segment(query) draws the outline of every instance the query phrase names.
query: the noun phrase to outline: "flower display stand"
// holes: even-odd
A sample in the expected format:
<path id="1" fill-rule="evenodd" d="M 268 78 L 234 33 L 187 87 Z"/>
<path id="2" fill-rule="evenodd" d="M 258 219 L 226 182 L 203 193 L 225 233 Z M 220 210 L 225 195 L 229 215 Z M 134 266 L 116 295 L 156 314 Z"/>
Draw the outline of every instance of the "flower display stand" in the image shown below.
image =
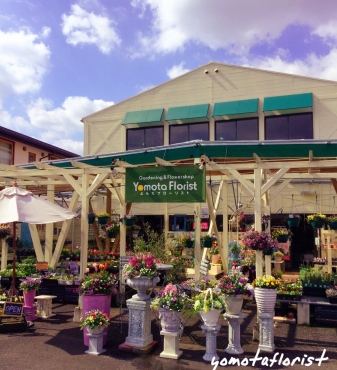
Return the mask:
<path id="1" fill-rule="evenodd" d="M 226 349 L 225 350 L 226 353 L 233 354 L 241 354 L 244 352 L 241 346 L 240 339 L 241 336 L 240 331 L 240 327 L 244 314 L 242 313 L 237 314 L 237 315 L 225 313 L 224 316 L 225 320 L 228 321 L 228 345 Z"/>
<path id="2" fill-rule="evenodd" d="M 259 334 L 259 344 L 258 348 L 260 351 L 269 352 L 273 352 L 275 348 L 274 343 L 274 311 L 270 313 L 264 312 L 259 312 L 259 319 L 260 323 Z"/>
<path id="3" fill-rule="evenodd" d="M 97 334 L 92 334 L 86 333 L 86 335 L 88 339 L 88 344 L 89 348 L 85 353 L 92 355 L 98 355 L 107 351 L 103 348 L 103 338 L 107 336 L 107 332 L 102 331 L 101 333 Z"/>
<path id="4" fill-rule="evenodd" d="M 204 356 L 203 357 L 204 360 L 210 362 L 214 359 L 215 361 L 219 360 L 219 356 L 217 354 L 217 335 L 220 330 L 221 326 L 220 324 L 214 326 L 204 325 L 201 326 L 202 331 L 206 334 L 206 352 Z"/>
<path id="5" fill-rule="evenodd" d="M 40 295 L 35 297 L 37 301 L 37 309 L 36 313 L 38 317 L 47 319 L 53 316 L 55 316 L 56 315 L 52 313 L 52 300 L 58 296 L 50 295 Z"/>
<path id="6" fill-rule="evenodd" d="M 179 340 L 181 332 L 181 330 L 180 330 L 176 332 L 172 332 L 164 330 L 162 330 L 159 334 L 164 336 L 164 348 L 163 352 L 160 353 L 160 357 L 172 359 L 179 359 L 183 352 L 179 350 Z"/>

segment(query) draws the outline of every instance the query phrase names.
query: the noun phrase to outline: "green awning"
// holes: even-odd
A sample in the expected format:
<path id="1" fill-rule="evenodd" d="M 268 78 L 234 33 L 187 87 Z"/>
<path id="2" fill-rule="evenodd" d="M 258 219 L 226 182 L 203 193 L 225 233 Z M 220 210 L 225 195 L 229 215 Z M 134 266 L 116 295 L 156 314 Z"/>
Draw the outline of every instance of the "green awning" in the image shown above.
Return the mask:
<path id="1" fill-rule="evenodd" d="M 169 108 L 166 116 L 165 120 L 171 123 L 180 123 L 195 122 L 208 120 L 208 116 L 209 104 L 202 104 L 198 105 L 188 106 L 175 107 Z"/>
<path id="2" fill-rule="evenodd" d="M 248 117 L 257 116 L 259 98 L 254 98 L 256 99 L 240 100 L 236 101 L 224 102 L 215 103 L 214 106 L 212 116 L 216 119 L 229 119 L 239 117 L 243 117 L 241 118 Z"/>
<path id="3" fill-rule="evenodd" d="M 146 110 L 138 111 L 127 112 L 123 120 L 122 125 L 139 124 L 137 125 L 150 124 L 157 124 L 161 122 L 161 119 L 163 114 L 164 108 L 159 108 L 161 109 Z"/>
<path id="4" fill-rule="evenodd" d="M 276 114 L 276 115 L 295 112 L 305 112 L 312 111 L 313 103 L 313 98 L 312 93 L 302 93 L 304 94 L 299 94 L 280 96 L 268 97 L 264 98 L 263 112 L 267 114 Z"/>

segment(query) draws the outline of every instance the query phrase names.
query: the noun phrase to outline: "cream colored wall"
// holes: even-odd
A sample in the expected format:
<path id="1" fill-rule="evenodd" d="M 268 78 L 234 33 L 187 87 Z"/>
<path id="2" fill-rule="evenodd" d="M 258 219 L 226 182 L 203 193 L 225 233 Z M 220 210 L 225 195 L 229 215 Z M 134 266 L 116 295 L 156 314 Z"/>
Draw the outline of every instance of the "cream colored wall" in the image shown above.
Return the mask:
<path id="1" fill-rule="evenodd" d="M 218 102 L 240 100 L 254 98 L 259 98 L 259 124 L 260 140 L 264 140 L 264 116 L 262 110 L 264 97 L 312 92 L 314 97 L 313 106 L 314 128 L 314 139 L 337 139 L 337 103 L 336 82 L 247 68 L 225 65 L 218 63 L 213 63 L 207 66 L 208 74 L 204 73 L 206 67 L 201 67 L 195 70 L 124 101 L 92 115 L 84 119 L 85 131 L 84 155 L 91 155 L 117 152 L 126 150 L 125 127 L 121 125 L 126 112 L 132 111 L 161 108 L 165 108 L 165 114 L 169 107 L 210 103 L 209 115 L 210 123 L 210 139 L 214 141 L 214 119 L 210 117 L 214 103 Z M 168 123 L 164 123 L 165 127 L 165 144 L 168 145 Z M 213 72 L 217 67 L 218 73 Z M 128 128 L 137 127 L 129 125 Z"/>
<path id="2" fill-rule="evenodd" d="M 14 164 L 18 165 L 19 164 L 26 164 L 28 163 L 28 159 L 29 153 L 33 153 L 36 154 L 36 159 L 38 162 L 40 158 L 47 154 L 48 153 L 44 152 L 40 149 L 38 149 L 28 145 L 20 143 L 21 142 L 15 142 L 14 147 Z M 26 150 L 23 149 L 25 146 Z"/>

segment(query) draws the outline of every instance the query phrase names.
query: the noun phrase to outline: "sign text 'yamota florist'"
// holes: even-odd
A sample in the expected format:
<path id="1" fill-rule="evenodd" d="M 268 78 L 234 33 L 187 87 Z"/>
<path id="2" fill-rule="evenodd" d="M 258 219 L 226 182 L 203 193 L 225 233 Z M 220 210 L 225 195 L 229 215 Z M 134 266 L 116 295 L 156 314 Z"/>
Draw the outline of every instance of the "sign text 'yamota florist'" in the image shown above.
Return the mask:
<path id="1" fill-rule="evenodd" d="M 125 197 L 127 202 L 145 203 L 146 202 L 164 202 L 166 203 L 177 202 L 181 203 L 186 202 L 205 202 L 206 190 L 205 170 L 200 170 L 198 166 L 177 166 L 173 167 L 136 168 L 126 168 L 126 177 L 125 184 L 126 188 Z"/>

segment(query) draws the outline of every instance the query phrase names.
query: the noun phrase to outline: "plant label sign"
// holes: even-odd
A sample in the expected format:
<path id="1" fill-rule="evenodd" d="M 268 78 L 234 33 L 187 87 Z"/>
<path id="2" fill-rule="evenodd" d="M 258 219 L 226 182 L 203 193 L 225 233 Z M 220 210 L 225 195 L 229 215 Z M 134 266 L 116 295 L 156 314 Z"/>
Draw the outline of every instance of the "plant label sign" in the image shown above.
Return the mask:
<path id="1" fill-rule="evenodd" d="M 4 306 L 3 312 L 3 316 L 10 316 L 21 317 L 23 313 L 23 303 L 11 302 L 6 302 Z"/>
<path id="2" fill-rule="evenodd" d="M 37 262 L 36 265 L 36 270 L 48 270 L 48 262 Z"/>

